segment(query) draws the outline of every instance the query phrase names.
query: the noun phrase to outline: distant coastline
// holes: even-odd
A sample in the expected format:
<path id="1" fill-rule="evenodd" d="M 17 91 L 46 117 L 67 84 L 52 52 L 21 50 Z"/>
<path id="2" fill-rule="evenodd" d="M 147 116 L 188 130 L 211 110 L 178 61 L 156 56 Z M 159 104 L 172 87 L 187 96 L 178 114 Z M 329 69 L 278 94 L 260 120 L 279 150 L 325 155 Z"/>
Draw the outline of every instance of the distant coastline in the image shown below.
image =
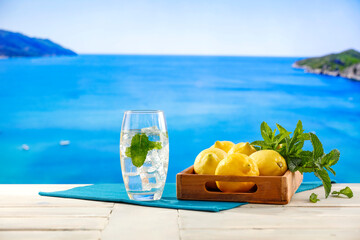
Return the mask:
<path id="1" fill-rule="evenodd" d="M 37 57 L 60 56 L 76 56 L 77 54 L 73 51 L 65 48 L 56 43 L 55 43 L 48 39 L 33 38 L 22 34 L 3 30 L 0 30 L 0 59 L 18 57 Z"/>
<path id="2" fill-rule="evenodd" d="M 330 54 L 322 57 L 318 57 L 303 59 L 295 62 L 291 67 L 295 68 L 305 69 L 304 70 L 309 73 L 320 74 L 337 77 L 338 76 L 358 81 L 360 81 L 360 53 L 355 50 L 351 49 L 349 50 L 335 54 Z"/>

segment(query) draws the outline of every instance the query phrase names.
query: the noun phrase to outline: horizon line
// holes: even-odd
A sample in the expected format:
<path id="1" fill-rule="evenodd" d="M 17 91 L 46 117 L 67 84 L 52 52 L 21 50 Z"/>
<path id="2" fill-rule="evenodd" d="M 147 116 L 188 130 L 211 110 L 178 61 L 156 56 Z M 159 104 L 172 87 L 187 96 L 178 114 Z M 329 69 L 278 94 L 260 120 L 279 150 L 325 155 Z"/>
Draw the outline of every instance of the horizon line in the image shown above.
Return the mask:
<path id="1" fill-rule="evenodd" d="M 74 52 L 78 55 L 113 55 L 134 56 L 173 56 L 194 57 L 262 57 L 267 58 L 265 57 L 291 58 L 307 58 L 311 56 L 300 56 L 280 55 L 232 55 L 218 54 L 220 55 L 212 54 L 175 54 L 170 53 L 166 54 L 152 53 L 80 53 Z"/>

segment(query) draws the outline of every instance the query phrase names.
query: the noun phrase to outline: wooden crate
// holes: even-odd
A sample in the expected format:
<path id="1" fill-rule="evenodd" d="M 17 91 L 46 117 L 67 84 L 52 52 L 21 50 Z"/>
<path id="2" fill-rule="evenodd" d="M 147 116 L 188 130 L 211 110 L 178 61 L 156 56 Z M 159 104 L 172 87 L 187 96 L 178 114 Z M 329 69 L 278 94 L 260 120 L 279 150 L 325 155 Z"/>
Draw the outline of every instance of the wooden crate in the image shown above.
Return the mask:
<path id="1" fill-rule="evenodd" d="M 281 204 L 288 204 L 303 180 L 303 175 L 299 172 L 292 173 L 288 170 L 283 176 L 239 176 L 203 175 L 195 174 L 192 166 L 177 174 L 176 182 L 177 188 L 177 198 L 184 200 L 196 200 L 219 201 L 241 202 L 258 203 Z M 249 192 L 245 193 L 236 193 L 222 192 L 216 188 L 208 187 L 214 185 L 215 181 L 242 182 L 253 182 L 257 185 Z"/>

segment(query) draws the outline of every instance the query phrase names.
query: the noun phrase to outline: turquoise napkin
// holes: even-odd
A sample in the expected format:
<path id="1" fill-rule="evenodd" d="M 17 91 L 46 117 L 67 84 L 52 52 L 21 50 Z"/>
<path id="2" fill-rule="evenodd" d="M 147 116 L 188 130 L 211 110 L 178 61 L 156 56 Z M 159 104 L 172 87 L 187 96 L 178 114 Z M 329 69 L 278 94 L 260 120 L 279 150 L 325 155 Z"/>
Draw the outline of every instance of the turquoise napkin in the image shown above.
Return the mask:
<path id="1" fill-rule="evenodd" d="M 64 191 L 50 192 L 38 192 L 42 196 L 47 196 L 69 198 L 115 202 L 119 202 L 139 205 L 146 206 L 168 208 L 179 209 L 194 210 L 216 212 L 233 208 L 243 205 L 248 203 L 230 202 L 200 201 L 178 200 L 176 197 L 176 183 L 166 183 L 161 200 L 153 201 L 140 201 L 130 200 L 127 195 L 125 188 L 123 184 L 96 184 L 82 187 L 78 187 Z M 297 191 L 300 192 L 310 190 L 322 186 L 322 182 L 303 182 Z"/>

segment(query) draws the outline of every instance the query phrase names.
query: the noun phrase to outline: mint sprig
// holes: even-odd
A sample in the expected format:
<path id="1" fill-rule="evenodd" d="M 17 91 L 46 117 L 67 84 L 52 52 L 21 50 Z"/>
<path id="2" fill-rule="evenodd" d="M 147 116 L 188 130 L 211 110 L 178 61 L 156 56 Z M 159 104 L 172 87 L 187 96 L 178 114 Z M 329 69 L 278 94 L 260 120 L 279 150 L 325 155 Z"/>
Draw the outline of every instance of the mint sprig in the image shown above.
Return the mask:
<path id="1" fill-rule="evenodd" d="M 332 167 L 337 163 L 340 157 L 340 152 L 336 149 L 334 149 L 327 154 L 325 154 L 322 144 L 318 137 L 313 133 L 305 133 L 303 127 L 302 122 L 299 120 L 296 127 L 292 133 L 288 131 L 283 127 L 277 123 L 277 129 L 272 130 L 265 121 L 261 124 L 260 129 L 263 140 L 255 141 L 250 144 L 255 145 L 258 150 L 269 149 L 279 152 L 283 156 L 287 163 L 288 169 L 293 172 L 298 171 L 302 173 L 307 172 L 313 172 L 323 183 L 325 191 L 325 197 L 327 198 L 331 191 L 331 182 L 328 171 L 335 175 L 336 174 Z M 310 139 L 313 149 L 312 151 L 303 151 L 304 143 Z M 279 130 L 278 134 L 275 133 Z"/>
<path id="2" fill-rule="evenodd" d="M 127 148 L 125 152 L 126 156 L 131 158 L 133 165 L 137 167 L 141 167 L 144 163 L 147 155 L 150 150 L 155 149 L 161 149 L 162 147 L 161 143 L 159 142 L 154 142 L 149 140 L 147 135 L 144 133 L 139 133 L 132 137 L 131 144 L 131 146 Z"/>
<path id="3" fill-rule="evenodd" d="M 345 187 L 347 188 L 342 189 L 339 191 L 333 191 L 332 194 L 335 195 L 339 196 L 341 194 L 347 196 L 348 198 L 352 198 L 353 197 L 353 193 L 351 189 L 349 187 Z"/>
<path id="4" fill-rule="evenodd" d="M 315 203 L 321 200 L 318 199 L 318 198 L 317 194 L 313 193 L 312 193 L 309 198 L 310 202 Z"/>

